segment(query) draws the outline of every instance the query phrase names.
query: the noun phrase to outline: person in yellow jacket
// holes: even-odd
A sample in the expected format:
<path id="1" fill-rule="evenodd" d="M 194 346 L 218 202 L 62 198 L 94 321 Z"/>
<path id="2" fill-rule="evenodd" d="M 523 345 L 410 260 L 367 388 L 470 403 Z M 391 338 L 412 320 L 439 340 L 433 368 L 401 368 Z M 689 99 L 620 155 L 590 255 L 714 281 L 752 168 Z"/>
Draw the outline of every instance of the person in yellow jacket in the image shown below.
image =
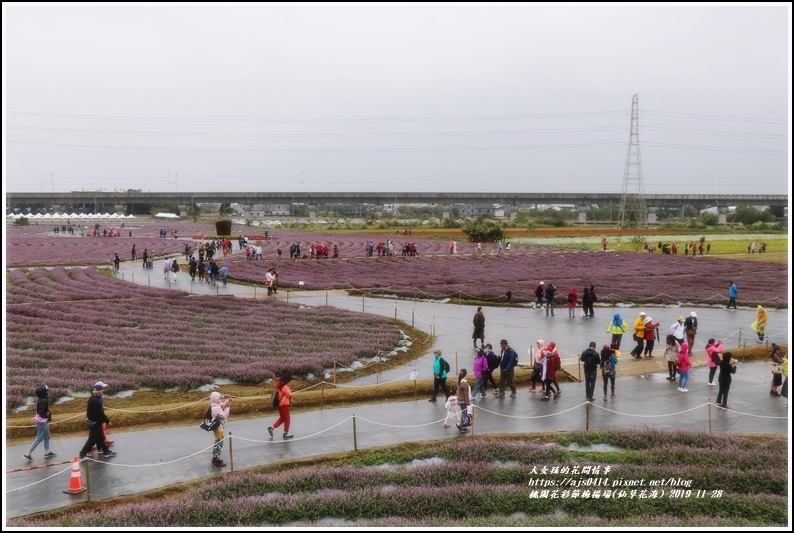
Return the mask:
<path id="1" fill-rule="evenodd" d="M 619 350 L 622 337 L 629 327 L 626 321 L 621 317 L 620 313 L 615 313 L 612 320 L 609 324 L 607 331 L 607 333 L 613 334 L 611 342 L 616 344 L 616 349 Z"/>
<path id="2" fill-rule="evenodd" d="M 641 311 L 634 323 L 634 339 L 637 343 L 637 346 L 629 353 L 637 359 L 641 359 L 644 347 L 645 327 L 645 321 L 646 313 Z"/>

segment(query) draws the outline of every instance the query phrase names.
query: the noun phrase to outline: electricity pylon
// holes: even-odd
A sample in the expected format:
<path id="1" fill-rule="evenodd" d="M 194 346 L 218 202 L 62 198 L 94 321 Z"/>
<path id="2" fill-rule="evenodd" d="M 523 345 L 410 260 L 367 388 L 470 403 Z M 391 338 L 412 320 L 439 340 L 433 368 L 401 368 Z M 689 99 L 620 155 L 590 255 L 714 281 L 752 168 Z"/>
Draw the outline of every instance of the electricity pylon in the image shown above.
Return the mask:
<path id="1" fill-rule="evenodd" d="M 632 107 L 629 146 L 626 161 L 623 185 L 619 213 L 619 223 L 622 228 L 631 225 L 643 226 L 647 221 L 647 210 L 645 200 L 639 140 L 638 99 L 638 94 L 634 94 L 632 101 Z"/>

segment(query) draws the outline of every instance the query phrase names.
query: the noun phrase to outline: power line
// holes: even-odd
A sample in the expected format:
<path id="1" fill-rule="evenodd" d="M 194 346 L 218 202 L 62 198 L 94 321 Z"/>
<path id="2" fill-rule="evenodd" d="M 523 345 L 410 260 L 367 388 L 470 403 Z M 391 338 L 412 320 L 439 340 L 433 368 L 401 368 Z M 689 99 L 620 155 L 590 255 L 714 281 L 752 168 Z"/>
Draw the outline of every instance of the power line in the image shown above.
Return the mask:
<path id="1" fill-rule="evenodd" d="M 772 119 L 752 117 L 736 117 L 717 115 L 696 114 L 688 113 L 682 113 L 658 111 L 649 111 L 643 110 L 644 115 L 667 117 L 677 117 L 692 118 L 708 120 L 720 120 L 746 122 L 772 123 L 783 124 L 788 122 L 784 119 Z"/>
<path id="2" fill-rule="evenodd" d="M 523 130 L 495 130 L 448 132 L 415 132 L 367 133 L 225 133 L 203 132 L 175 132 L 103 130 L 68 128 L 34 127 L 28 126 L 7 126 L 8 130 L 65 132 L 99 134 L 159 135 L 168 136 L 189 136 L 271 138 L 285 137 L 290 138 L 313 137 L 398 137 L 421 136 L 438 136 L 510 134 L 545 133 L 568 133 L 625 130 L 623 126 L 608 127 L 558 128 Z"/>
<path id="3" fill-rule="evenodd" d="M 104 115 L 88 115 L 8 111 L 8 115 L 60 118 L 71 118 L 101 120 L 192 122 L 227 123 L 320 123 L 324 124 L 333 123 L 375 123 L 379 122 L 392 123 L 417 122 L 483 121 L 492 120 L 517 120 L 547 118 L 569 118 L 614 115 L 626 115 L 625 111 L 608 111 L 567 113 L 533 114 L 490 116 L 446 117 L 383 118 L 362 119 L 344 118 L 321 119 L 317 118 L 307 119 L 284 119 L 216 118 L 144 117 Z"/>

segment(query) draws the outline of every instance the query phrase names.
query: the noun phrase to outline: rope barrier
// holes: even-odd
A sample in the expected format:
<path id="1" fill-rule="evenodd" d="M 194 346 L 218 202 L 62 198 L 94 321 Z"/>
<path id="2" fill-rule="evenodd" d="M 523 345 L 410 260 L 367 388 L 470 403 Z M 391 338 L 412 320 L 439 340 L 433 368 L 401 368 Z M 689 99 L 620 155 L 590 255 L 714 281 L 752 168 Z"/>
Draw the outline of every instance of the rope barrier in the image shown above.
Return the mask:
<path id="1" fill-rule="evenodd" d="M 421 424 L 411 425 L 394 425 L 386 424 L 374 421 L 360 417 L 357 417 L 357 420 L 361 420 L 376 425 L 384 427 L 399 428 L 399 429 L 414 428 L 424 427 L 437 424 L 444 421 L 447 417 L 430 422 Z"/>
<path id="2" fill-rule="evenodd" d="M 330 383 L 323 381 L 326 385 L 330 385 L 336 388 L 359 388 L 376 387 L 392 383 L 409 378 L 411 374 L 406 374 L 408 375 L 401 376 L 392 380 L 376 384 L 368 385 L 356 385 L 336 384 Z"/>
<path id="3" fill-rule="evenodd" d="M 325 429 L 319 431 L 315 433 L 302 437 L 290 439 L 293 442 L 298 441 L 305 440 L 324 433 L 331 430 L 352 419 L 354 416 L 349 416 L 341 421 Z M 279 441 L 273 441 L 272 439 L 266 440 L 260 440 L 248 438 L 237 436 L 234 438 L 250 442 L 269 444 L 284 443 L 289 442 L 285 440 Z"/>
<path id="4" fill-rule="evenodd" d="M 527 416 L 509 415 L 489 410 L 474 404 L 471 405 L 488 413 L 505 418 L 520 419 L 527 419 L 546 418 L 563 414 L 567 413 L 582 406 L 588 402 L 584 402 L 565 410 L 555 413 L 543 415 L 531 416 Z"/>

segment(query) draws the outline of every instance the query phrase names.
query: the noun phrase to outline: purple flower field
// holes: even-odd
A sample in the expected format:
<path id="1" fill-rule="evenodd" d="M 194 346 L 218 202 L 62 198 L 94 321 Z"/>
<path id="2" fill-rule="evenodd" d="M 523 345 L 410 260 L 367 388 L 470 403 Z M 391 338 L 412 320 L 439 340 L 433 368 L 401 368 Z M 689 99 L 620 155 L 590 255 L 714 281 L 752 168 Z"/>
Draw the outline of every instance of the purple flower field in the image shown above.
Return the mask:
<path id="1" fill-rule="evenodd" d="M 349 365 L 353 360 L 395 348 L 402 334 L 387 318 L 326 307 L 304 308 L 278 300 L 249 300 L 232 297 L 191 297 L 185 293 L 130 284 L 104 276 L 94 268 L 68 270 L 58 267 L 52 269 L 14 270 L 9 274 L 7 287 L 6 364 L 6 396 L 8 409 L 21 405 L 35 383 L 47 382 L 54 400 L 73 391 L 83 391 L 99 378 L 109 383 L 111 392 L 148 387 L 159 390 L 173 387 L 188 390 L 224 377 L 240 383 L 258 383 L 284 372 L 296 374 L 320 373 L 337 361 Z"/>
<path id="2" fill-rule="evenodd" d="M 534 290 L 541 279 L 557 285 L 556 301 L 562 303 L 571 287 L 576 286 L 581 295 L 583 287 L 593 284 L 600 302 L 657 303 L 724 304 L 727 300 L 727 290 L 731 279 L 740 287 L 741 305 L 761 304 L 772 307 L 788 307 L 787 265 L 774 263 L 753 263 L 736 260 L 622 252 L 578 251 L 530 247 L 526 252 L 496 255 L 469 255 L 422 257 L 367 257 L 309 260 L 283 260 L 277 264 L 280 287 L 314 289 L 367 289 L 375 293 L 393 294 L 404 297 L 449 298 L 466 297 L 487 301 L 505 301 L 506 291 L 512 291 L 512 302 L 535 301 Z M 232 279 L 261 283 L 272 261 L 243 262 L 229 266 Z"/>

